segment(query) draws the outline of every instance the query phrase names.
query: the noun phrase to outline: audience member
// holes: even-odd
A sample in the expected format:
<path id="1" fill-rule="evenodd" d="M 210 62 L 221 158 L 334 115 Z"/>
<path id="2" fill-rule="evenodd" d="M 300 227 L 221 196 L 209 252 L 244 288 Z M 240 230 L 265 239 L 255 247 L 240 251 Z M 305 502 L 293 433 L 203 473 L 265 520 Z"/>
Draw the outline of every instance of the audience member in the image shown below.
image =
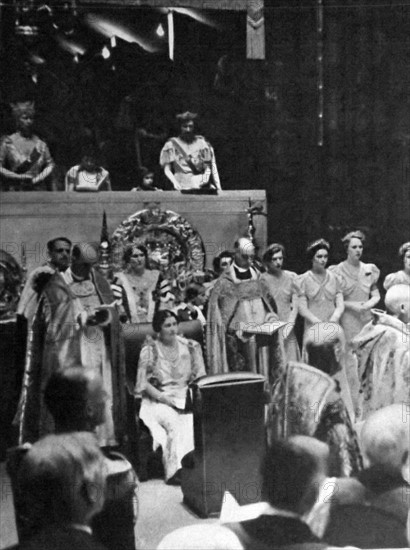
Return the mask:
<path id="1" fill-rule="evenodd" d="M 72 244 L 68 238 L 64 237 L 58 237 L 52 239 L 47 242 L 47 253 L 48 257 L 46 261 L 43 265 L 36 268 L 32 271 L 27 279 L 18 304 L 17 313 L 25 317 L 30 325 L 34 316 L 38 303 L 39 295 L 37 291 L 37 286 L 41 284 L 41 279 L 43 274 L 52 274 L 64 271 L 68 268 L 70 261 L 71 248 Z"/>
<path id="2" fill-rule="evenodd" d="M 95 432 L 97 427 L 104 423 L 106 414 L 105 409 L 106 393 L 104 389 L 101 377 L 98 373 L 78 366 L 54 372 L 50 378 L 45 390 L 45 403 L 53 417 L 57 433 L 67 433 L 77 431 L 84 431 Z M 134 533 L 137 516 L 138 493 L 137 478 L 130 462 L 120 453 L 105 449 L 104 453 L 107 476 L 106 499 L 103 509 L 94 517 L 92 525 L 96 538 L 110 550 L 135 550 L 135 537 Z"/>
<path id="3" fill-rule="evenodd" d="M 106 191 L 111 191 L 111 184 L 109 172 L 102 167 L 97 159 L 99 155 L 95 147 L 88 147 L 83 150 L 82 158 L 80 164 L 72 167 L 68 170 L 65 179 L 65 190 L 69 192 L 74 191 L 82 192 L 83 191 L 89 192 Z"/>
<path id="4" fill-rule="evenodd" d="M 30 101 L 12 103 L 11 106 L 16 123 L 17 131 L 3 139 L 0 145 L 0 168 L 1 186 L 4 190 L 17 191 L 26 191 L 47 190 L 47 183 L 54 167 L 54 163 L 46 143 L 33 133 L 33 127 L 35 111 L 34 102 Z"/>
<path id="5" fill-rule="evenodd" d="M 184 190 L 199 189 L 209 187 L 211 183 L 215 188 L 221 190 L 220 182 L 213 149 L 203 136 L 196 135 L 194 131 L 194 121 L 198 115 L 188 111 L 176 116 L 180 124 L 181 131 L 178 137 L 173 137 L 166 142 L 160 154 L 160 164 L 164 170 L 164 174 L 172 184 L 175 190 Z"/>
<path id="6" fill-rule="evenodd" d="M 20 542 L 19 549 L 27 550 L 105 550 L 103 546 L 92 537 L 91 520 L 103 508 L 106 478 L 104 458 L 94 437 L 89 433 L 79 432 L 62 435 L 50 435 L 40 440 L 28 449 L 20 464 L 17 477 L 17 489 L 16 494 L 19 505 L 27 512 L 24 516 L 29 522 L 26 527 L 28 533 L 31 528 L 34 535 Z"/>
<path id="7" fill-rule="evenodd" d="M 303 518 L 312 508 L 318 496 L 318 489 L 322 484 L 326 475 L 328 450 L 325 444 L 315 439 L 303 436 L 295 436 L 286 441 L 276 441 L 268 448 L 262 468 L 262 497 L 266 505 L 261 515 L 236 523 L 204 525 L 197 525 L 181 528 L 166 536 L 158 546 L 158 550 L 211 549 L 237 550 L 252 549 L 266 550 L 273 548 L 290 547 L 304 545 L 311 550 L 324 548 L 328 545 L 321 542 L 311 531 Z"/>
<path id="8" fill-rule="evenodd" d="M 367 490 L 366 498 L 368 503 L 398 516 L 405 525 L 410 507 L 410 411 L 409 402 L 390 405 L 371 414 L 366 420 L 361 430 L 361 445 L 363 450 L 365 469 L 359 474 L 358 478 Z"/>
<path id="9" fill-rule="evenodd" d="M 132 188 L 131 191 L 159 191 L 162 190 L 154 185 L 154 171 L 149 169 L 145 167 L 141 167 L 141 173 L 140 184 L 136 187 Z"/>
<path id="10" fill-rule="evenodd" d="M 361 384 L 359 397 L 358 420 L 364 420 L 372 412 L 391 404 L 409 401 L 410 389 L 409 371 L 410 367 L 409 331 L 410 313 L 410 285 L 398 284 L 389 288 L 385 297 L 385 304 L 389 314 L 379 310 L 372 310 L 373 318 L 352 341 L 358 360 L 359 379 Z"/>
<path id="11" fill-rule="evenodd" d="M 364 423 L 361 432 L 361 443 L 364 459 L 364 468 L 356 478 L 335 480 L 337 489 L 332 496 L 330 519 L 324 536 L 331 542 L 338 545 L 352 544 L 361 548 L 392 548 L 408 546 L 409 539 L 406 529 L 410 506 L 408 495 L 410 494 L 410 464 L 409 459 L 410 437 L 410 410 L 406 402 L 385 407 L 371 414 Z"/>
<path id="12" fill-rule="evenodd" d="M 40 301 L 33 323 L 33 336 L 30 340 L 18 416 L 20 443 L 36 441 L 40 436 L 53 430 L 53 422 L 44 405 L 42 394 L 50 376 L 56 370 L 78 365 L 93 370 L 101 375 L 107 392 L 106 409 L 106 420 L 103 425 L 97 428 L 100 444 L 107 446 L 115 446 L 122 443 L 125 424 L 125 371 L 122 342 L 118 317 L 109 283 L 93 268 L 98 260 L 98 255 L 92 245 L 83 243 L 73 246 L 71 266 L 65 272 L 52 274 L 41 292 Z"/>

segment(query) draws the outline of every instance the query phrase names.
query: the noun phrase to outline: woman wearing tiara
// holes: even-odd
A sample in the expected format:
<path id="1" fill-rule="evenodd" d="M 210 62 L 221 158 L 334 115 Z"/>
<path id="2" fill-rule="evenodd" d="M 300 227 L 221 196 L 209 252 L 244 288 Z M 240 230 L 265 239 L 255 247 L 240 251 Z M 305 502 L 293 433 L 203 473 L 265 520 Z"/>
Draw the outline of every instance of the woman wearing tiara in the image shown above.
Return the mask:
<path id="1" fill-rule="evenodd" d="M 329 270 L 326 269 L 328 261 L 330 246 L 328 242 L 324 239 L 318 239 L 307 246 L 306 253 L 307 257 L 312 266 L 310 270 L 299 276 L 297 280 L 299 313 L 305 319 L 304 344 L 309 330 L 312 326 L 318 323 L 327 321 L 333 323 L 339 323 L 340 318 L 344 310 L 344 306 L 341 282 L 337 276 Z"/>
<path id="2" fill-rule="evenodd" d="M 0 173 L 3 189 L 13 191 L 25 191 L 46 190 L 46 182 L 54 167 L 54 163 L 46 143 L 33 133 L 33 125 L 35 112 L 34 103 L 30 101 L 13 103 L 11 105 L 17 128 L 16 132 L 4 138 L 0 145 Z"/>
<path id="3" fill-rule="evenodd" d="M 340 322 L 344 330 L 347 344 L 357 335 L 365 324 L 371 320 L 371 309 L 375 307 L 380 300 L 380 294 L 377 285 L 380 273 L 379 269 L 373 264 L 368 264 L 361 262 L 365 237 L 361 231 L 352 231 L 343 237 L 342 242 L 345 248 L 347 255 L 346 260 L 330 268 L 342 281 L 343 285 L 343 293 L 345 308 L 342 316 Z"/>
<path id="4" fill-rule="evenodd" d="M 347 254 L 346 260 L 329 269 L 339 277 L 342 283 L 345 308 L 340 321 L 345 333 L 347 347 L 345 357 L 345 362 L 347 381 L 349 385 L 353 404 L 356 405 L 359 394 L 359 382 L 356 359 L 352 352 L 352 340 L 371 319 L 371 309 L 375 307 L 380 300 L 380 295 L 377 287 L 380 271 L 374 264 L 368 264 L 361 262 L 365 237 L 361 231 L 353 231 L 345 235 L 342 240 Z"/>
<path id="5" fill-rule="evenodd" d="M 407 242 L 400 246 L 399 251 L 399 255 L 403 263 L 403 269 L 394 273 L 387 275 L 384 281 L 383 285 L 386 291 L 390 288 L 395 285 L 400 284 L 410 285 L 410 242 Z"/>

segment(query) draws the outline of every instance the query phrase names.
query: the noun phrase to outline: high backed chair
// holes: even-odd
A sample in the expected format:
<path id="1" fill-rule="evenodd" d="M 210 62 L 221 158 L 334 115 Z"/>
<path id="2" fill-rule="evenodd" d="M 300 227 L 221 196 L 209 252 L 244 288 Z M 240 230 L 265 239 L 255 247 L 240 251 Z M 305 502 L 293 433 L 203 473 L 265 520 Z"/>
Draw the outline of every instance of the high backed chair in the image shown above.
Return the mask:
<path id="1" fill-rule="evenodd" d="M 138 419 L 140 404 L 140 400 L 134 398 L 129 392 L 127 405 L 128 419 L 128 431 L 131 454 L 130 458 L 134 466 L 137 470 L 140 480 L 144 480 L 148 478 L 147 465 L 152 447 L 152 440 L 148 430 Z M 141 324 L 131 324 L 123 326 L 123 331 L 125 347 L 125 355 L 127 384 L 130 389 L 135 387 L 139 358 L 142 346 L 147 336 L 154 336 L 155 334 L 150 323 L 143 323 Z M 179 325 L 179 334 L 187 338 L 195 340 L 202 346 L 204 341 L 202 324 L 197 320 L 192 321 L 182 322 Z"/>

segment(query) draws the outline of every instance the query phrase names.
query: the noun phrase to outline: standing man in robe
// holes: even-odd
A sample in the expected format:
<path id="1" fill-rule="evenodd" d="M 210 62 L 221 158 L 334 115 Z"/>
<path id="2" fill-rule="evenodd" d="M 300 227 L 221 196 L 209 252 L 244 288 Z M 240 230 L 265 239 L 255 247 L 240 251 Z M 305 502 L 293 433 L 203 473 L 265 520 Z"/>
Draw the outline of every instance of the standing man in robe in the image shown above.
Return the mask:
<path id="1" fill-rule="evenodd" d="M 48 380 L 52 372 L 78 365 L 97 372 L 101 376 L 108 395 L 106 403 L 106 420 L 96 431 L 101 446 L 115 446 L 122 443 L 125 425 L 125 374 L 124 357 L 118 315 L 109 283 L 94 267 L 98 260 L 97 252 L 91 245 L 84 243 L 73 246 L 71 266 L 65 272 L 52 274 L 41 292 L 39 306 L 33 321 L 21 394 L 18 415 L 20 443 L 34 441 L 46 433 L 52 432 L 54 428 L 53 421 L 44 404 L 43 393 Z"/>
<path id="2" fill-rule="evenodd" d="M 277 332 L 271 336 L 247 333 L 246 329 L 256 329 L 272 321 L 278 321 L 275 302 L 261 278 L 260 273 L 252 264 L 255 254 L 255 247 L 249 238 L 241 238 L 234 244 L 234 261 L 216 282 L 209 299 L 206 334 L 209 375 L 234 371 L 251 371 L 263 374 L 272 384 L 283 367 L 283 346 Z"/>
<path id="3" fill-rule="evenodd" d="M 179 136 L 170 138 L 165 144 L 160 155 L 160 165 L 164 170 L 164 174 L 172 184 L 175 190 L 188 190 L 206 188 L 212 183 L 216 189 L 221 190 L 220 181 L 215 159 L 214 150 L 208 141 L 202 136 L 195 134 L 194 127 L 194 122 L 198 115 L 188 111 L 176 116 L 181 128 Z"/>

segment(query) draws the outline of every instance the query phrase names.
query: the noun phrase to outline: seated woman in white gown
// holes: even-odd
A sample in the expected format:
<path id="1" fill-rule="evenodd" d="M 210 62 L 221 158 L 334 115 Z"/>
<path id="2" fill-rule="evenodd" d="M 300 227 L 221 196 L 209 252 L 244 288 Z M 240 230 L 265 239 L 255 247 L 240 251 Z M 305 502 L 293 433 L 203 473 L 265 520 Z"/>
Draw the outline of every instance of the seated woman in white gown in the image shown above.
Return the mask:
<path id="1" fill-rule="evenodd" d="M 141 352 L 138 366 L 136 396 L 142 396 L 142 401 L 139 417 L 149 429 L 153 438 L 154 450 L 161 445 L 166 482 L 171 483 L 176 482 L 182 459 L 185 455 L 194 449 L 193 414 L 185 412 L 186 395 L 189 383 L 198 377 L 206 374 L 201 347 L 197 342 L 178 336 L 178 320 L 176 314 L 168 310 L 160 310 L 155 313 L 152 324 L 154 331 L 158 334 L 157 338 L 147 337 Z"/>

